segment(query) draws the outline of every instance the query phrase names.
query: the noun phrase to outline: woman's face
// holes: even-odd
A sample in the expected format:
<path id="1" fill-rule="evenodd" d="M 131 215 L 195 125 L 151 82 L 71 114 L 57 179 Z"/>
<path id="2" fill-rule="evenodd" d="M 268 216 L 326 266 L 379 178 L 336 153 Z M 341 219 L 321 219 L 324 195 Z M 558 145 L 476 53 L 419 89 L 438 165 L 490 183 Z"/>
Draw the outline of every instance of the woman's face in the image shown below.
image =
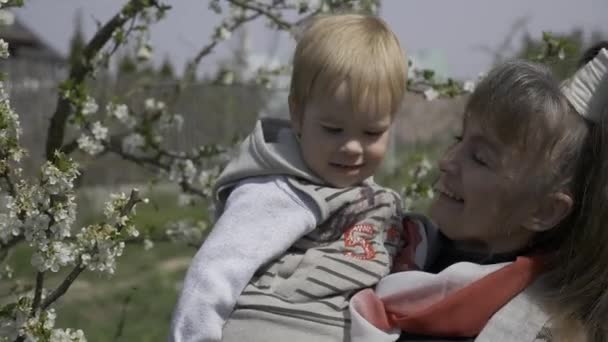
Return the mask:
<path id="1" fill-rule="evenodd" d="M 526 216 L 525 203 L 526 183 L 521 170 L 526 166 L 521 153 L 518 161 L 515 153 L 496 138 L 472 119 L 467 119 L 464 124 L 463 133 L 447 151 L 439 163 L 440 176 L 435 187 L 436 196 L 431 204 L 430 213 L 431 218 L 438 226 L 441 232 L 452 240 L 496 253 L 514 251 L 526 245 L 534 233 L 520 227 Z"/>

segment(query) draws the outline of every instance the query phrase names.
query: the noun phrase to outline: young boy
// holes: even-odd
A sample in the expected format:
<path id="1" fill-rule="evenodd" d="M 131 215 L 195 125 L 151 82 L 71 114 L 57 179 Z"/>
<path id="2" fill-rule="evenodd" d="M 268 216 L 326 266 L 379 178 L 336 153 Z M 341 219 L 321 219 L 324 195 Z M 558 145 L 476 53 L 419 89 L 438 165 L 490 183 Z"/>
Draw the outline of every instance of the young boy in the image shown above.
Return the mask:
<path id="1" fill-rule="evenodd" d="M 394 257 L 402 246 L 401 201 L 397 194 L 374 183 L 372 177 L 385 155 L 389 138 L 389 129 L 402 101 L 406 85 L 407 65 L 404 54 L 396 37 L 380 18 L 361 15 L 335 15 L 316 18 L 303 32 L 296 47 L 289 99 L 290 122 L 273 119 L 262 119 L 218 179 L 215 192 L 220 217 L 190 266 L 172 323 L 169 341 L 310 341 L 347 341 L 350 322 L 347 301 L 355 291 L 373 286 L 390 271 Z"/>

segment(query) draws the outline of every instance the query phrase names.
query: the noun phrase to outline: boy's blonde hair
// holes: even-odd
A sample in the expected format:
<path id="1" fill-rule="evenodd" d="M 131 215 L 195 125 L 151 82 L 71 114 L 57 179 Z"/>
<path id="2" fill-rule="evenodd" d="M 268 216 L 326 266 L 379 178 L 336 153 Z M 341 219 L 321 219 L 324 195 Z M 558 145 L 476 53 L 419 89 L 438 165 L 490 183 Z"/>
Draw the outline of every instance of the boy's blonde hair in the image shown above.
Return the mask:
<path id="1" fill-rule="evenodd" d="M 363 112 L 390 113 L 391 115 L 397 112 L 403 99 L 406 86 L 407 66 L 404 52 L 401 48 L 398 39 L 383 20 L 374 16 L 356 14 L 355 13 L 314 17 L 299 37 L 293 60 L 293 70 L 290 91 L 290 102 L 302 111 L 311 97 L 316 95 L 327 96 L 333 95 L 342 82 L 346 82 L 349 87 L 354 111 Z"/>

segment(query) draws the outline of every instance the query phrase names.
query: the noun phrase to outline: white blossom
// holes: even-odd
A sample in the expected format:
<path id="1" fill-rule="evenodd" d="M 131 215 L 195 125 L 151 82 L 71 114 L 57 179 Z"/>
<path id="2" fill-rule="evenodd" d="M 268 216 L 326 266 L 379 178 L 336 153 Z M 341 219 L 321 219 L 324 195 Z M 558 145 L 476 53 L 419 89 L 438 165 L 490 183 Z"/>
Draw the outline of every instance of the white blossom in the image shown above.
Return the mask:
<path id="1" fill-rule="evenodd" d="M 463 90 L 466 92 L 471 93 L 474 91 L 475 87 L 475 82 L 470 80 L 466 81 L 465 81 L 463 85 Z"/>
<path id="2" fill-rule="evenodd" d="M 179 183 L 183 182 L 192 183 L 197 174 L 197 170 L 193 162 L 189 158 L 184 160 L 176 160 L 172 163 L 169 174 L 169 178 L 171 181 L 175 181 Z"/>
<path id="3" fill-rule="evenodd" d="M 109 104 L 108 104 L 106 109 L 109 114 L 117 119 L 122 122 L 129 116 L 129 109 L 127 105 L 123 104 L 115 104 L 111 103 Z"/>
<path id="4" fill-rule="evenodd" d="M 428 101 L 432 101 L 438 98 L 439 97 L 439 93 L 433 88 L 431 87 L 424 91 L 424 95 L 425 97 Z"/>
<path id="5" fill-rule="evenodd" d="M 104 126 L 98 121 L 96 121 L 92 126 L 91 131 L 95 139 L 98 140 L 103 141 L 107 139 L 108 133 L 108 128 Z"/>
<path id="6" fill-rule="evenodd" d="M 152 249 L 154 246 L 154 242 L 149 239 L 144 239 L 143 244 L 144 250 L 147 250 L 145 251 Z"/>
<path id="7" fill-rule="evenodd" d="M 218 27 L 216 33 L 216 38 L 220 40 L 226 40 L 230 38 L 232 34 L 232 33 L 225 25 L 221 25 L 223 26 Z"/>
<path id="8" fill-rule="evenodd" d="M 110 116 L 114 117 L 120 122 L 126 126 L 127 128 L 132 129 L 136 126 L 137 120 L 130 114 L 128 106 L 124 104 L 117 104 L 111 103 L 107 105 L 106 110 Z"/>
<path id="9" fill-rule="evenodd" d="M 13 270 L 9 265 L 5 265 L 1 268 L 0 269 L 0 280 L 5 279 L 11 279 L 13 276 L 14 271 Z"/>
<path id="10" fill-rule="evenodd" d="M 75 260 L 74 247 L 71 243 L 67 243 L 58 241 L 51 242 L 44 249 L 40 249 L 32 255 L 31 263 L 38 271 L 43 272 L 47 271 L 58 272 L 60 268 L 74 263 Z"/>
<path id="11" fill-rule="evenodd" d="M 15 20 L 15 15 L 11 12 L 7 10 L 0 10 L 0 25 L 5 26 L 11 26 L 14 24 Z"/>
<path id="12" fill-rule="evenodd" d="M 46 191 L 51 194 L 58 194 L 73 190 L 73 183 L 80 173 L 78 164 L 70 160 L 66 160 L 61 171 L 56 165 L 51 162 L 46 162 L 42 167 L 42 181 L 44 182 L 45 190 Z"/>
<path id="13" fill-rule="evenodd" d="M 125 246 L 124 242 L 116 242 L 115 240 L 118 234 L 118 230 L 114 226 L 107 224 L 101 225 L 95 224 L 83 228 L 76 236 L 78 242 L 80 253 L 80 259 L 83 265 L 92 271 L 105 272 L 111 274 L 115 273 L 116 263 L 116 258 L 122 255 Z"/>
<path id="14" fill-rule="evenodd" d="M 146 111 L 161 111 L 165 109 L 166 107 L 165 103 L 159 100 L 157 100 L 153 98 L 147 98 L 144 102 L 144 104 Z"/>
<path id="15" fill-rule="evenodd" d="M 180 131 L 182 128 L 184 120 L 182 116 L 178 114 L 175 114 L 171 115 L 168 113 L 164 113 L 159 119 L 158 123 L 158 127 L 162 130 L 168 129 L 174 127 L 175 127 L 177 131 Z"/>
<path id="16" fill-rule="evenodd" d="M 97 140 L 93 138 L 88 135 L 83 133 L 77 140 L 78 145 L 80 149 L 87 153 L 91 155 L 96 155 L 102 152 L 104 149 L 103 145 Z"/>
<path id="17" fill-rule="evenodd" d="M 64 330 L 60 329 L 54 329 L 51 334 L 51 342 L 85 342 L 87 341 L 84 334 L 82 330 L 78 329 L 79 330 L 72 330 L 68 328 Z"/>
<path id="18" fill-rule="evenodd" d="M 87 96 L 87 97 L 83 105 L 81 113 L 85 116 L 96 113 L 98 111 L 99 107 L 94 98 Z"/>
<path id="19" fill-rule="evenodd" d="M 144 136 L 138 133 L 133 133 L 123 138 L 122 143 L 122 149 L 125 153 L 129 154 L 134 155 L 141 151 L 141 150 L 145 145 L 146 141 Z"/>
<path id="20" fill-rule="evenodd" d="M 151 59 L 152 55 L 152 47 L 148 44 L 142 44 L 138 49 L 136 55 L 137 59 L 141 61 L 147 61 Z"/>
<path id="21" fill-rule="evenodd" d="M 177 201 L 177 205 L 181 207 L 187 206 L 192 204 L 194 200 L 194 198 L 193 196 L 188 194 L 180 193 L 178 196 Z"/>
<path id="22" fill-rule="evenodd" d="M 190 243 L 200 243 L 202 239 L 203 232 L 207 229 L 207 225 L 204 221 L 200 221 L 194 222 L 190 220 L 179 220 L 181 221 L 172 222 L 167 225 L 166 232 L 167 236 L 173 241 L 177 242 Z"/>
<path id="23" fill-rule="evenodd" d="M 0 39 L 0 58 L 8 58 L 9 56 L 9 47 L 7 42 L 2 39 Z"/>

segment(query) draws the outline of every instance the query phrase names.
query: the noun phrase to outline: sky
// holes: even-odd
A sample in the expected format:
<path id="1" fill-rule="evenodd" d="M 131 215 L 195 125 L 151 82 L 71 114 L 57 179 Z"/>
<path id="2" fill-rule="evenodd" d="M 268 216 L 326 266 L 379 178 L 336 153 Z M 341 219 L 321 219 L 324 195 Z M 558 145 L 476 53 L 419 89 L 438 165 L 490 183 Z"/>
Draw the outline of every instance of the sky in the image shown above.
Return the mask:
<path id="1" fill-rule="evenodd" d="M 394 30 L 408 53 L 421 61 L 426 61 L 447 75 L 461 79 L 473 78 L 490 67 L 494 59 L 492 52 L 498 50 L 505 55 L 513 55 L 525 31 L 536 37 L 540 37 L 543 31 L 568 32 L 578 27 L 588 33 L 600 30 L 608 40 L 608 0 L 383 0 L 380 14 Z M 93 35 L 97 21 L 105 22 L 127 1 L 121 0 L 26 0 L 26 5 L 16 11 L 17 17 L 51 46 L 61 53 L 67 53 L 76 11 L 82 10 L 85 35 L 89 38 Z M 156 63 L 168 56 L 179 72 L 187 60 L 191 59 L 208 40 L 220 18 L 208 9 L 208 0 L 164 0 L 173 7 L 164 20 L 153 26 L 151 34 Z M 276 34 L 268 30 L 262 22 L 255 22 L 248 27 L 252 53 L 259 63 L 264 63 L 269 55 L 274 59 L 288 61 L 293 49 L 293 39 L 287 34 Z M 234 37 L 201 65 L 202 71 L 211 70 L 218 60 L 227 56 L 234 44 Z M 511 44 L 504 44 L 505 38 L 514 32 Z"/>

